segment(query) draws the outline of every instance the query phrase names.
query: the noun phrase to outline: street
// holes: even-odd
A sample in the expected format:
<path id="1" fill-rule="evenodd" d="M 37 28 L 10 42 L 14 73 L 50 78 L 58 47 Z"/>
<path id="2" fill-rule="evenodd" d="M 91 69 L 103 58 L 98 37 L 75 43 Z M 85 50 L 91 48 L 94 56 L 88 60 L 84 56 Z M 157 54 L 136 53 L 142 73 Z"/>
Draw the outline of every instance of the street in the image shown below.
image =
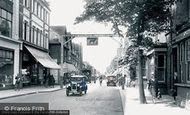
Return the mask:
<path id="1" fill-rule="evenodd" d="M 12 98 L 1 100 L 0 99 L 0 103 L 41 103 L 49 103 L 49 109 L 52 110 L 70 110 L 70 115 L 123 115 L 123 112 L 121 99 L 119 91 L 119 89 L 115 87 L 107 87 L 105 83 L 101 86 L 97 82 L 96 84 L 92 83 L 88 85 L 88 91 L 86 95 L 80 96 L 71 96 L 67 97 L 65 91 L 65 89 L 53 92 L 47 93 L 42 93 L 34 94 Z"/>

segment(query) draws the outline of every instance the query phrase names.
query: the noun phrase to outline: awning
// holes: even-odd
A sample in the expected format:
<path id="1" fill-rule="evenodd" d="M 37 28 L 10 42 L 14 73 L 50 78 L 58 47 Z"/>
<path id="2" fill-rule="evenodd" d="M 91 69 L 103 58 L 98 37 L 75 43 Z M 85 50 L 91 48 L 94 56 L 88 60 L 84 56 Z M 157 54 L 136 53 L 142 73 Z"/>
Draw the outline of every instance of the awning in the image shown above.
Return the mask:
<path id="1" fill-rule="evenodd" d="M 38 62 L 44 66 L 44 67 L 49 68 L 56 69 L 60 69 L 60 66 L 50 57 L 48 53 L 43 52 L 39 50 L 37 50 L 33 48 L 26 46 L 25 45 L 26 48 Z"/>
<path id="2" fill-rule="evenodd" d="M 63 72 L 67 73 L 70 72 L 77 72 L 78 70 L 74 65 L 64 62 L 62 66 L 63 68 Z"/>

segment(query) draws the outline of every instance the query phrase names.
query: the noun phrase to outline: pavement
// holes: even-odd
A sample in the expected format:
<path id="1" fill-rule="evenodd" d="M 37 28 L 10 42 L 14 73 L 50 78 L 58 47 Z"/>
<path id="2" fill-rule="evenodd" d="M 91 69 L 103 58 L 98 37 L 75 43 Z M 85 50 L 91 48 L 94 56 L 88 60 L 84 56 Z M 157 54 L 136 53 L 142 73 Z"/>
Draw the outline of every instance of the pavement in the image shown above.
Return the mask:
<path id="1" fill-rule="evenodd" d="M 39 93 L 51 92 L 61 90 L 60 86 L 58 85 L 53 86 L 55 87 L 50 87 L 38 86 L 34 86 L 20 89 L 18 92 L 18 90 L 16 91 L 13 89 L 5 90 L 1 90 L 0 93 L 0 100 L 3 99 L 5 99 L 15 97 L 27 95 Z"/>
<path id="2" fill-rule="evenodd" d="M 120 87 L 120 92 L 122 100 L 123 105 L 124 115 L 139 115 L 137 114 L 145 115 L 143 114 L 149 115 L 153 115 L 151 114 L 158 115 L 162 114 L 165 115 L 169 114 L 176 115 L 180 115 L 178 114 L 185 115 L 190 115 L 190 109 L 185 108 L 181 108 L 175 104 L 173 98 L 170 96 L 166 95 L 162 95 L 162 98 L 158 100 L 157 99 L 155 105 L 152 101 L 152 99 L 150 95 L 150 94 L 146 88 L 145 90 L 145 94 L 147 102 L 147 104 L 140 104 L 139 97 L 139 92 L 138 87 L 134 88 L 132 88 L 126 87 L 125 90 L 122 90 Z"/>

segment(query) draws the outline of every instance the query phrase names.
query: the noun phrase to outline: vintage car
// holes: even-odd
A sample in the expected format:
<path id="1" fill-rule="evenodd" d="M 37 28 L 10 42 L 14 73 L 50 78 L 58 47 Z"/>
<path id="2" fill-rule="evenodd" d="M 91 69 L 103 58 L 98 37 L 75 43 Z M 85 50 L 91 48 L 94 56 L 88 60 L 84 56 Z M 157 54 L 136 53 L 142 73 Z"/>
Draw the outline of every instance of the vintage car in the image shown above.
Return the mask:
<path id="1" fill-rule="evenodd" d="M 70 77 L 69 82 L 66 87 L 66 95 L 69 96 L 70 94 L 74 94 L 72 95 L 77 94 L 82 95 L 84 91 L 85 95 L 87 92 L 87 88 L 88 88 L 86 83 L 87 77 L 83 75 L 74 75 Z"/>
<path id="2" fill-rule="evenodd" d="M 107 86 L 116 86 L 117 82 L 116 76 L 112 75 L 108 75 L 110 76 L 107 76 Z"/>

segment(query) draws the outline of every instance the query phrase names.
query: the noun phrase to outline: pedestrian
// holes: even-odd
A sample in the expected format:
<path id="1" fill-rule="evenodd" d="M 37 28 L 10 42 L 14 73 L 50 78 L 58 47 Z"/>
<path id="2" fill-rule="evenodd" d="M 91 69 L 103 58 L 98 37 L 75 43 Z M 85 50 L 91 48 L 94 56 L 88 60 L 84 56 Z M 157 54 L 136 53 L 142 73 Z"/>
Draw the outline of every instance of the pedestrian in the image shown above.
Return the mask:
<path id="1" fill-rule="evenodd" d="M 52 74 L 50 77 L 51 86 L 54 88 L 55 80 Z"/>
<path id="2" fill-rule="evenodd" d="M 176 104 L 177 89 L 176 85 L 174 84 L 178 82 L 177 79 L 177 72 L 174 72 L 174 79 L 173 77 L 174 82 L 173 89 L 171 90 L 173 98 Z"/>
<path id="3" fill-rule="evenodd" d="M 123 78 L 122 76 L 122 90 L 124 90 L 125 84 L 126 75 L 125 74 Z"/>
<path id="4" fill-rule="evenodd" d="M 47 77 L 47 86 L 51 86 L 51 77 L 50 72 Z"/>
<path id="5" fill-rule="evenodd" d="M 20 91 L 20 88 L 21 78 L 18 73 L 17 76 L 15 78 L 16 82 L 15 83 L 15 91 L 18 91 L 16 90 Z"/>
<path id="6" fill-rule="evenodd" d="M 100 87 L 102 84 L 102 79 L 103 81 L 102 75 L 99 79 L 100 83 Z"/>
<path id="7" fill-rule="evenodd" d="M 155 103 L 155 98 L 157 97 L 156 88 L 156 82 L 154 77 L 154 73 L 152 73 L 151 76 L 150 80 L 149 78 L 148 88 L 152 97 L 153 103 Z"/>

